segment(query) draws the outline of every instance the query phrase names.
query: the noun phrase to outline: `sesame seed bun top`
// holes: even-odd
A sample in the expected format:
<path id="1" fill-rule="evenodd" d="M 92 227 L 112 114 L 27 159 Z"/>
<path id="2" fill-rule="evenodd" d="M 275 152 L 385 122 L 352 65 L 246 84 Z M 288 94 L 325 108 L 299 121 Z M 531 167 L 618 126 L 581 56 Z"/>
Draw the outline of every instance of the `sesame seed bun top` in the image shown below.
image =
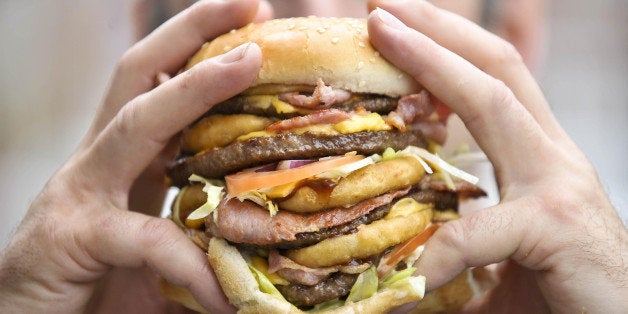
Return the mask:
<path id="1" fill-rule="evenodd" d="M 395 67 L 383 58 L 372 46 L 369 41 L 365 19 L 307 17 L 303 18 L 278 19 L 256 24 L 251 24 L 223 35 L 205 44 L 190 60 L 186 69 L 205 59 L 224 53 L 246 42 L 255 42 L 260 46 L 263 56 L 263 64 L 257 79 L 248 91 L 249 95 L 301 89 L 316 85 L 316 81 L 320 78 L 328 85 L 333 87 L 361 93 L 373 93 L 391 96 L 400 96 L 418 92 L 421 88 L 410 76 Z"/>

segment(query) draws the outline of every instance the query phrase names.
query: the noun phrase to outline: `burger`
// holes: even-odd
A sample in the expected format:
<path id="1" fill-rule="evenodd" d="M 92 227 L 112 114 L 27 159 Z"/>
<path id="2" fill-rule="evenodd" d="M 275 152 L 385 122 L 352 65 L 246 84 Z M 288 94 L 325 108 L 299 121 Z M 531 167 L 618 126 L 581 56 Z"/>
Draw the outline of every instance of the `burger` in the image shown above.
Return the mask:
<path id="1" fill-rule="evenodd" d="M 476 178 L 454 167 L 438 156 L 438 148 L 445 138 L 446 107 L 440 105 L 409 76 L 389 63 L 369 44 L 365 19 L 307 17 L 273 20 L 232 31 L 205 44 L 190 60 L 185 70 L 203 60 L 224 53 L 246 42 L 255 42 L 262 49 L 263 63 L 257 79 L 246 91 L 213 107 L 181 134 L 181 154 L 166 168 L 169 182 L 180 189 L 172 207 L 172 218 L 207 255 L 220 284 L 230 302 L 244 312 L 297 312 L 309 310 L 344 312 L 383 312 L 400 305 L 423 299 L 425 290 L 425 274 L 416 275 L 413 265 L 422 252 L 423 244 L 442 222 L 456 218 L 459 199 L 484 195 L 475 185 Z M 438 300 L 432 303 L 456 307 L 465 302 L 472 293 L 465 276 L 454 290 L 453 302 Z M 164 283 L 163 294 L 194 308 L 199 307 L 183 290 Z"/>

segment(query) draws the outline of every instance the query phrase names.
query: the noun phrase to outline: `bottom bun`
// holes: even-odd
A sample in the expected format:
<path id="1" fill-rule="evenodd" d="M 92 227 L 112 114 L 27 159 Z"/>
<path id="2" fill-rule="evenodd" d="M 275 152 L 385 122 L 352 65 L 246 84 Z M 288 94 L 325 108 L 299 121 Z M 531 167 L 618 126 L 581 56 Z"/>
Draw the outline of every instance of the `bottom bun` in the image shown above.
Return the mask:
<path id="1" fill-rule="evenodd" d="M 421 301 L 409 313 L 429 313 L 448 312 L 460 310 L 470 299 L 481 294 L 493 286 L 494 282 L 485 268 L 478 268 L 471 270 L 467 270 L 442 287 L 429 293 L 423 299 L 424 291 L 424 286 L 419 289 L 413 289 L 408 286 L 392 289 L 384 289 L 367 299 L 356 302 L 349 302 L 341 307 L 323 311 L 325 313 L 383 313 L 407 303 Z M 221 287 L 231 303 L 239 309 L 239 313 L 303 313 L 303 311 L 286 301 L 260 291 L 258 284 L 239 251 L 224 240 L 219 238 L 212 238 L 209 243 L 208 258 L 216 274 Z M 160 283 L 161 292 L 167 299 L 180 303 L 190 309 L 203 313 L 207 313 L 186 288 L 176 286 L 162 279 Z"/>
<path id="2" fill-rule="evenodd" d="M 238 308 L 240 313 L 304 313 L 299 309 L 288 302 L 272 295 L 261 292 L 257 282 L 250 271 L 244 259 L 236 248 L 228 244 L 224 239 L 212 238 L 209 244 L 208 252 L 209 260 L 226 295 L 232 304 Z M 424 285 L 418 287 L 410 285 L 398 288 L 389 288 L 378 292 L 371 297 L 357 302 L 348 302 L 341 307 L 332 309 L 324 312 L 329 313 L 382 313 L 404 304 L 421 300 L 424 294 Z"/>

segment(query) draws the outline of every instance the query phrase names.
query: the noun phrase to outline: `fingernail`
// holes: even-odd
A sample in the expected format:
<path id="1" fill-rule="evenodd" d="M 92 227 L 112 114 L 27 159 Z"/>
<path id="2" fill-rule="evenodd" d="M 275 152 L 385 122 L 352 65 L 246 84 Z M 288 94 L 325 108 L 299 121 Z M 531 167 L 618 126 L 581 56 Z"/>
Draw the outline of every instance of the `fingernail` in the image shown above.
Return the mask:
<path id="1" fill-rule="evenodd" d="M 247 42 L 235 48 L 224 54 L 220 57 L 220 62 L 225 64 L 230 63 L 236 62 L 244 58 L 251 44 L 251 42 Z"/>
<path id="2" fill-rule="evenodd" d="M 377 17 L 386 25 L 395 29 L 402 30 L 406 30 L 407 26 L 393 15 L 385 10 L 378 7 L 377 7 L 375 11 L 376 11 Z"/>

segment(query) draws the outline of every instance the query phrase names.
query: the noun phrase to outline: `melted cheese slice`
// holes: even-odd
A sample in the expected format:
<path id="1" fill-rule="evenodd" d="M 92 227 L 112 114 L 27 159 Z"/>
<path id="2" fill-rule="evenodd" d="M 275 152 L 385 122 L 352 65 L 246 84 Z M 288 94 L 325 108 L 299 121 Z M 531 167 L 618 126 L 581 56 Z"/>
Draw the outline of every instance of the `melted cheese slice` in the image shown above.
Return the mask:
<path id="1" fill-rule="evenodd" d="M 247 96 L 247 101 L 248 99 L 249 104 L 255 107 L 263 109 L 267 109 L 271 106 L 273 106 L 277 113 L 283 114 L 284 113 L 293 113 L 298 112 L 297 108 L 286 102 L 279 100 L 277 95 L 254 95 L 252 96 Z"/>
<path id="2" fill-rule="evenodd" d="M 289 131 L 296 134 L 303 134 L 307 132 L 318 135 L 327 135 L 348 134 L 366 131 L 376 131 L 391 130 L 393 127 L 386 123 L 379 113 L 371 113 L 367 114 L 355 114 L 351 119 L 335 124 L 324 124 L 314 125 L 292 129 Z M 256 137 L 273 136 L 277 134 L 276 132 L 262 130 L 249 133 L 241 136 L 237 138 L 238 141 L 242 141 Z"/>

